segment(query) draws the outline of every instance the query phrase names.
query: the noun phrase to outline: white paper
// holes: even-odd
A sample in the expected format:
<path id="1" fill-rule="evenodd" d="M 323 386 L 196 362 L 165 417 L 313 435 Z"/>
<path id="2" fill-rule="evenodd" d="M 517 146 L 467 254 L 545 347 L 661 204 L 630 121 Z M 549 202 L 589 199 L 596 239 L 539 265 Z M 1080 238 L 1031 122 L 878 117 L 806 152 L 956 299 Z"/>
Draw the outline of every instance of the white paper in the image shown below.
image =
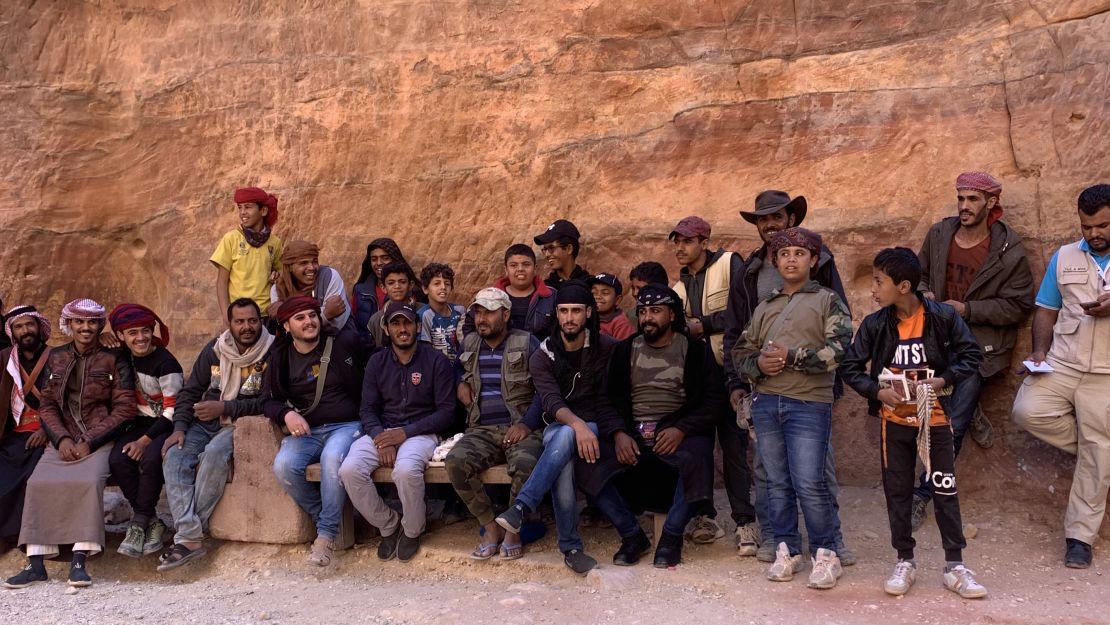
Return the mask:
<path id="1" fill-rule="evenodd" d="M 1054 372 L 1053 367 L 1046 361 L 1044 361 L 1039 364 L 1034 363 L 1031 359 L 1023 360 L 1023 364 L 1028 371 L 1032 373 L 1050 373 Z"/>

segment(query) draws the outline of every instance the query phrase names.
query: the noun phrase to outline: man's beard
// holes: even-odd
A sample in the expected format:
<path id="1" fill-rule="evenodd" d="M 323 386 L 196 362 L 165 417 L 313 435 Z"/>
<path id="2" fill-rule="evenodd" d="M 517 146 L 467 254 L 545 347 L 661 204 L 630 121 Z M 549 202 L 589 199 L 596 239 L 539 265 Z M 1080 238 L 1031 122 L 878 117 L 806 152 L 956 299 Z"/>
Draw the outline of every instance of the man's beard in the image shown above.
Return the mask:
<path id="1" fill-rule="evenodd" d="M 564 329 L 560 329 L 564 339 L 567 341 L 574 341 L 585 331 L 584 327 L 580 326 L 572 332 L 568 332 L 568 331 Z"/>
<path id="2" fill-rule="evenodd" d="M 17 339 L 17 343 L 20 349 L 24 351 L 31 352 L 37 351 L 41 347 L 42 343 L 41 338 L 36 334 L 28 334 Z"/>
<path id="3" fill-rule="evenodd" d="M 651 341 L 657 340 L 665 334 L 666 330 L 663 328 L 653 323 L 646 323 L 641 326 L 643 334 L 646 340 Z"/>

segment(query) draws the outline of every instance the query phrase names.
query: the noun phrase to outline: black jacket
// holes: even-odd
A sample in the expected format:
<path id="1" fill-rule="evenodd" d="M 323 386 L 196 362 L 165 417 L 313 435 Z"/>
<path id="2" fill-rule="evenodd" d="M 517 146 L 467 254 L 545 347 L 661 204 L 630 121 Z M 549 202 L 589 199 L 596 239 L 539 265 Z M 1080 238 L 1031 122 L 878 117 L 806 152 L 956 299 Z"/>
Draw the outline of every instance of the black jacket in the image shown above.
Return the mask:
<path id="1" fill-rule="evenodd" d="M 334 335 L 331 357 L 325 382 L 327 388 L 345 394 L 353 404 L 354 408 L 350 415 L 339 415 L 348 419 L 316 414 L 302 415 L 311 426 L 326 422 L 356 421 L 361 397 L 364 368 L 366 364 L 366 353 L 357 335 L 353 332 L 341 332 Z M 291 337 L 287 334 L 275 340 L 268 355 L 263 390 L 263 411 L 266 417 L 283 426 L 285 416 L 291 409 L 286 402 L 295 400 L 310 404 L 312 398 L 295 398 L 290 391 L 289 368 L 289 354 L 294 348 Z M 320 340 L 322 343 L 332 331 L 327 329 L 321 331 Z"/>
<path id="2" fill-rule="evenodd" d="M 878 378 L 884 367 L 888 367 L 893 360 L 899 341 L 898 322 L 894 306 L 889 306 L 867 316 L 863 321 L 844 357 L 838 371 L 842 379 L 868 401 L 869 413 L 877 417 L 880 404 L 877 398 L 880 389 Z M 982 359 L 982 353 L 968 326 L 951 306 L 923 298 L 919 292 L 918 297 L 925 307 L 925 325 L 923 341 L 929 368 L 951 386 L 977 372 Z"/>
<path id="3" fill-rule="evenodd" d="M 219 367 L 220 361 L 214 348 L 218 337 L 208 342 L 198 355 L 194 363 L 190 374 L 178 395 L 173 421 L 174 431 L 187 431 L 190 425 L 196 421 L 194 410 L 195 404 L 202 401 L 219 401 L 221 396 L 220 388 L 212 386 L 212 370 Z M 240 396 L 231 401 L 224 401 L 224 414 L 233 421 L 243 416 L 263 415 L 264 398 L 261 387 L 257 395 L 249 396 Z M 220 428 L 220 420 L 206 422 L 199 422 L 207 429 L 214 430 Z M 254 367 L 264 375 L 268 357 L 264 356 Z"/>

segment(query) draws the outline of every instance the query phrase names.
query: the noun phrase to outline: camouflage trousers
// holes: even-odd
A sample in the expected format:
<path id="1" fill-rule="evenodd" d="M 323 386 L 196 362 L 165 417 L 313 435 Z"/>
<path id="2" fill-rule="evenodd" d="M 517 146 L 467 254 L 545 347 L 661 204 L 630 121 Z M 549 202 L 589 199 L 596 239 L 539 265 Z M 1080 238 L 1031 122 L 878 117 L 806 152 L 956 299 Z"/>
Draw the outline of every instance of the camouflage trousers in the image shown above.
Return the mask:
<path id="1" fill-rule="evenodd" d="M 503 463 L 507 464 L 507 472 L 511 479 L 511 501 L 521 489 L 534 468 L 543 450 L 541 432 L 533 432 L 513 446 L 505 448 L 502 444 L 509 426 L 482 426 L 467 428 L 462 439 L 457 442 L 445 459 L 445 469 L 454 488 L 471 513 L 484 525 L 493 521 L 495 517 L 492 505 L 480 477 L 481 473 L 491 467 Z"/>

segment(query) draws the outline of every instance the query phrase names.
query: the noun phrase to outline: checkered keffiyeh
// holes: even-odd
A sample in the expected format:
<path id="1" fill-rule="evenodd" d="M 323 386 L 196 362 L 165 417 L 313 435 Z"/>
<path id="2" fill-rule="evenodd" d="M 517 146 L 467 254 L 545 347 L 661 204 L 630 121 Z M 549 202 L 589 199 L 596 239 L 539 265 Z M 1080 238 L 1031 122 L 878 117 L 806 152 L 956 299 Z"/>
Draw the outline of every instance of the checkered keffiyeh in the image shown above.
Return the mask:
<path id="1" fill-rule="evenodd" d="M 59 324 L 61 331 L 67 336 L 72 336 L 72 331 L 69 326 L 69 321 L 73 319 L 106 319 L 106 311 L 104 307 L 95 301 L 87 298 L 74 300 L 65 305 L 61 313 Z"/>
<path id="2" fill-rule="evenodd" d="M 1000 196 L 1002 192 L 1002 185 L 998 180 L 988 173 L 984 172 L 975 171 L 973 172 L 966 172 L 959 175 L 956 180 L 956 188 L 977 190 L 991 195 Z"/>

